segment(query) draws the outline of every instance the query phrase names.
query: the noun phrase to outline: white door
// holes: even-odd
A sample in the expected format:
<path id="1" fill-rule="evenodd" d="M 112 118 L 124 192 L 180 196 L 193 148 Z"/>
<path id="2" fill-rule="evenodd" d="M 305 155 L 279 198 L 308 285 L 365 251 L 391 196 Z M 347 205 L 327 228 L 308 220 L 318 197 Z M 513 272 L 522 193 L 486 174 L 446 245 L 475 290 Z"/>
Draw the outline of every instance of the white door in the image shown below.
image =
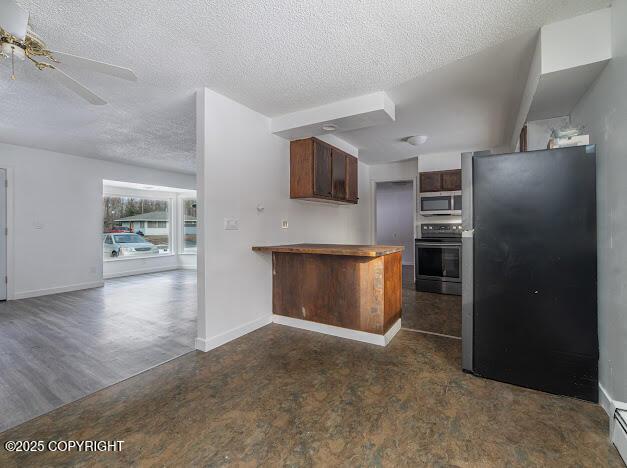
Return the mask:
<path id="1" fill-rule="evenodd" d="M 6 300 L 7 296 L 7 284 L 6 282 L 7 268 L 7 207 L 6 170 L 0 168 L 0 300 Z"/>
<path id="2" fill-rule="evenodd" d="M 414 265 L 414 194 L 412 181 L 403 181 L 401 182 L 385 182 L 376 184 L 376 243 L 386 245 L 400 245 L 405 247 L 402 258 L 403 265 Z"/>

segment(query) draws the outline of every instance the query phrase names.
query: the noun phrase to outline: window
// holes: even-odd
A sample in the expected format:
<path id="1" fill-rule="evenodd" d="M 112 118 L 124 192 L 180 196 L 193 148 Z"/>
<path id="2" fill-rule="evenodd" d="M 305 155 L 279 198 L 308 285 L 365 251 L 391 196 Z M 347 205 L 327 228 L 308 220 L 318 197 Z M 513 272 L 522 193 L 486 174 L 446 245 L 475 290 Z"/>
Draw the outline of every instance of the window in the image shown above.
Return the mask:
<path id="1" fill-rule="evenodd" d="M 108 260 L 137 256 L 153 256 L 170 253 L 171 247 L 169 222 L 170 216 L 169 201 L 155 199 L 119 196 L 103 196 L 104 209 L 103 230 L 105 236 L 103 240 L 103 259 Z"/>
<path id="2" fill-rule="evenodd" d="M 197 201 L 194 199 L 185 199 L 183 202 L 184 226 L 183 227 L 183 251 L 187 253 L 195 253 L 197 246 Z"/>

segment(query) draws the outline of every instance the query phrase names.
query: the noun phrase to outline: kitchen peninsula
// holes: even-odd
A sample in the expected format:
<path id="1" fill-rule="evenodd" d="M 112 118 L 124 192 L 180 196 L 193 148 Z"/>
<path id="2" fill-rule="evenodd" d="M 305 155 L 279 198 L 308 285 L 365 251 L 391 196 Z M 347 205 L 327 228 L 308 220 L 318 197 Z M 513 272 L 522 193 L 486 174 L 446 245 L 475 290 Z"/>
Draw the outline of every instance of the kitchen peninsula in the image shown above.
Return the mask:
<path id="1" fill-rule="evenodd" d="M 272 289 L 274 322 L 282 324 L 385 346 L 400 328 L 402 293 L 402 268 L 401 263 L 403 247 L 378 245 L 295 244 L 275 246 L 255 246 L 252 251 L 272 253 L 273 284 Z"/>

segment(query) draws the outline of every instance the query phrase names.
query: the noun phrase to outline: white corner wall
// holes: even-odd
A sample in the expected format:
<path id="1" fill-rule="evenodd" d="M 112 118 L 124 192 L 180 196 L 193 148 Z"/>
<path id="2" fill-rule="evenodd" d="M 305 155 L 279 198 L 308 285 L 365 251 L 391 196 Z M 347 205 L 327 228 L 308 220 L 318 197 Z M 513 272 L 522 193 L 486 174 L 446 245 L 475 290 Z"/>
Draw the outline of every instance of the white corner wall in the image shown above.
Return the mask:
<path id="1" fill-rule="evenodd" d="M 419 172 L 439 171 L 461 169 L 461 151 L 457 152 L 449 152 L 425 154 L 419 156 L 418 161 L 418 166 Z"/>
<path id="2" fill-rule="evenodd" d="M 597 144 L 597 231 L 598 253 L 598 297 L 600 364 L 600 383 L 609 399 L 627 403 L 627 193 L 625 178 L 627 166 L 627 0 L 615 0 L 612 9 L 612 58 L 597 80 L 571 113 L 572 124 L 585 126 L 593 144 Z"/>
<path id="3" fill-rule="evenodd" d="M 271 134 L 269 118 L 208 89 L 202 89 L 197 94 L 197 126 L 199 225 L 198 287 L 199 311 L 197 348 L 207 351 L 270 322 L 272 311 L 272 268 L 270 255 L 252 252 L 251 246 L 307 242 L 336 243 L 368 243 L 370 235 L 369 175 L 367 166 L 359 163 L 359 204 L 355 206 L 336 206 L 289 199 L 289 141 Z M 238 218 L 240 230 L 224 230 L 224 218 Z M 281 229 L 282 219 L 289 220 L 289 229 Z M 256 208 L 263 205 L 262 212 Z"/>
<path id="4" fill-rule="evenodd" d="M 103 285 L 102 238 L 102 180 L 107 179 L 158 185 L 195 189 L 195 176 L 163 171 L 12 145 L 0 144 L 0 167 L 8 168 L 11 175 L 9 190 L 12 218 L 8 220 L 10 232 L 9 300 L 93 287 Z"/>

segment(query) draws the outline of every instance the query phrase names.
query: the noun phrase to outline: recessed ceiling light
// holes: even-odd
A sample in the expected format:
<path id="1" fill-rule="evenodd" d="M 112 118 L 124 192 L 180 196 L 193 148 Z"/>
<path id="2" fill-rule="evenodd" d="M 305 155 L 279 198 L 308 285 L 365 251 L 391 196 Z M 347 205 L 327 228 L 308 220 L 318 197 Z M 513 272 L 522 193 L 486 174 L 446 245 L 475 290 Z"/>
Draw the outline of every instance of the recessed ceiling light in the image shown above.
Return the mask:
<path id="1" fill-rule="evenodd" d="M 327 131 L 333 131 L 337 130 L 337 125 L 331 124 L 325 124 L 322 126 L 322 130 Z"/>
<path id="2" fill-rule="evenodd" d="M 429 136 L 423 135 L 415 135 L 417 136 L 412 136 L 407 138 L 405 141 L 409 144 L 416 146 L 423 144 L 427 141 L 428 137 Z"/>

